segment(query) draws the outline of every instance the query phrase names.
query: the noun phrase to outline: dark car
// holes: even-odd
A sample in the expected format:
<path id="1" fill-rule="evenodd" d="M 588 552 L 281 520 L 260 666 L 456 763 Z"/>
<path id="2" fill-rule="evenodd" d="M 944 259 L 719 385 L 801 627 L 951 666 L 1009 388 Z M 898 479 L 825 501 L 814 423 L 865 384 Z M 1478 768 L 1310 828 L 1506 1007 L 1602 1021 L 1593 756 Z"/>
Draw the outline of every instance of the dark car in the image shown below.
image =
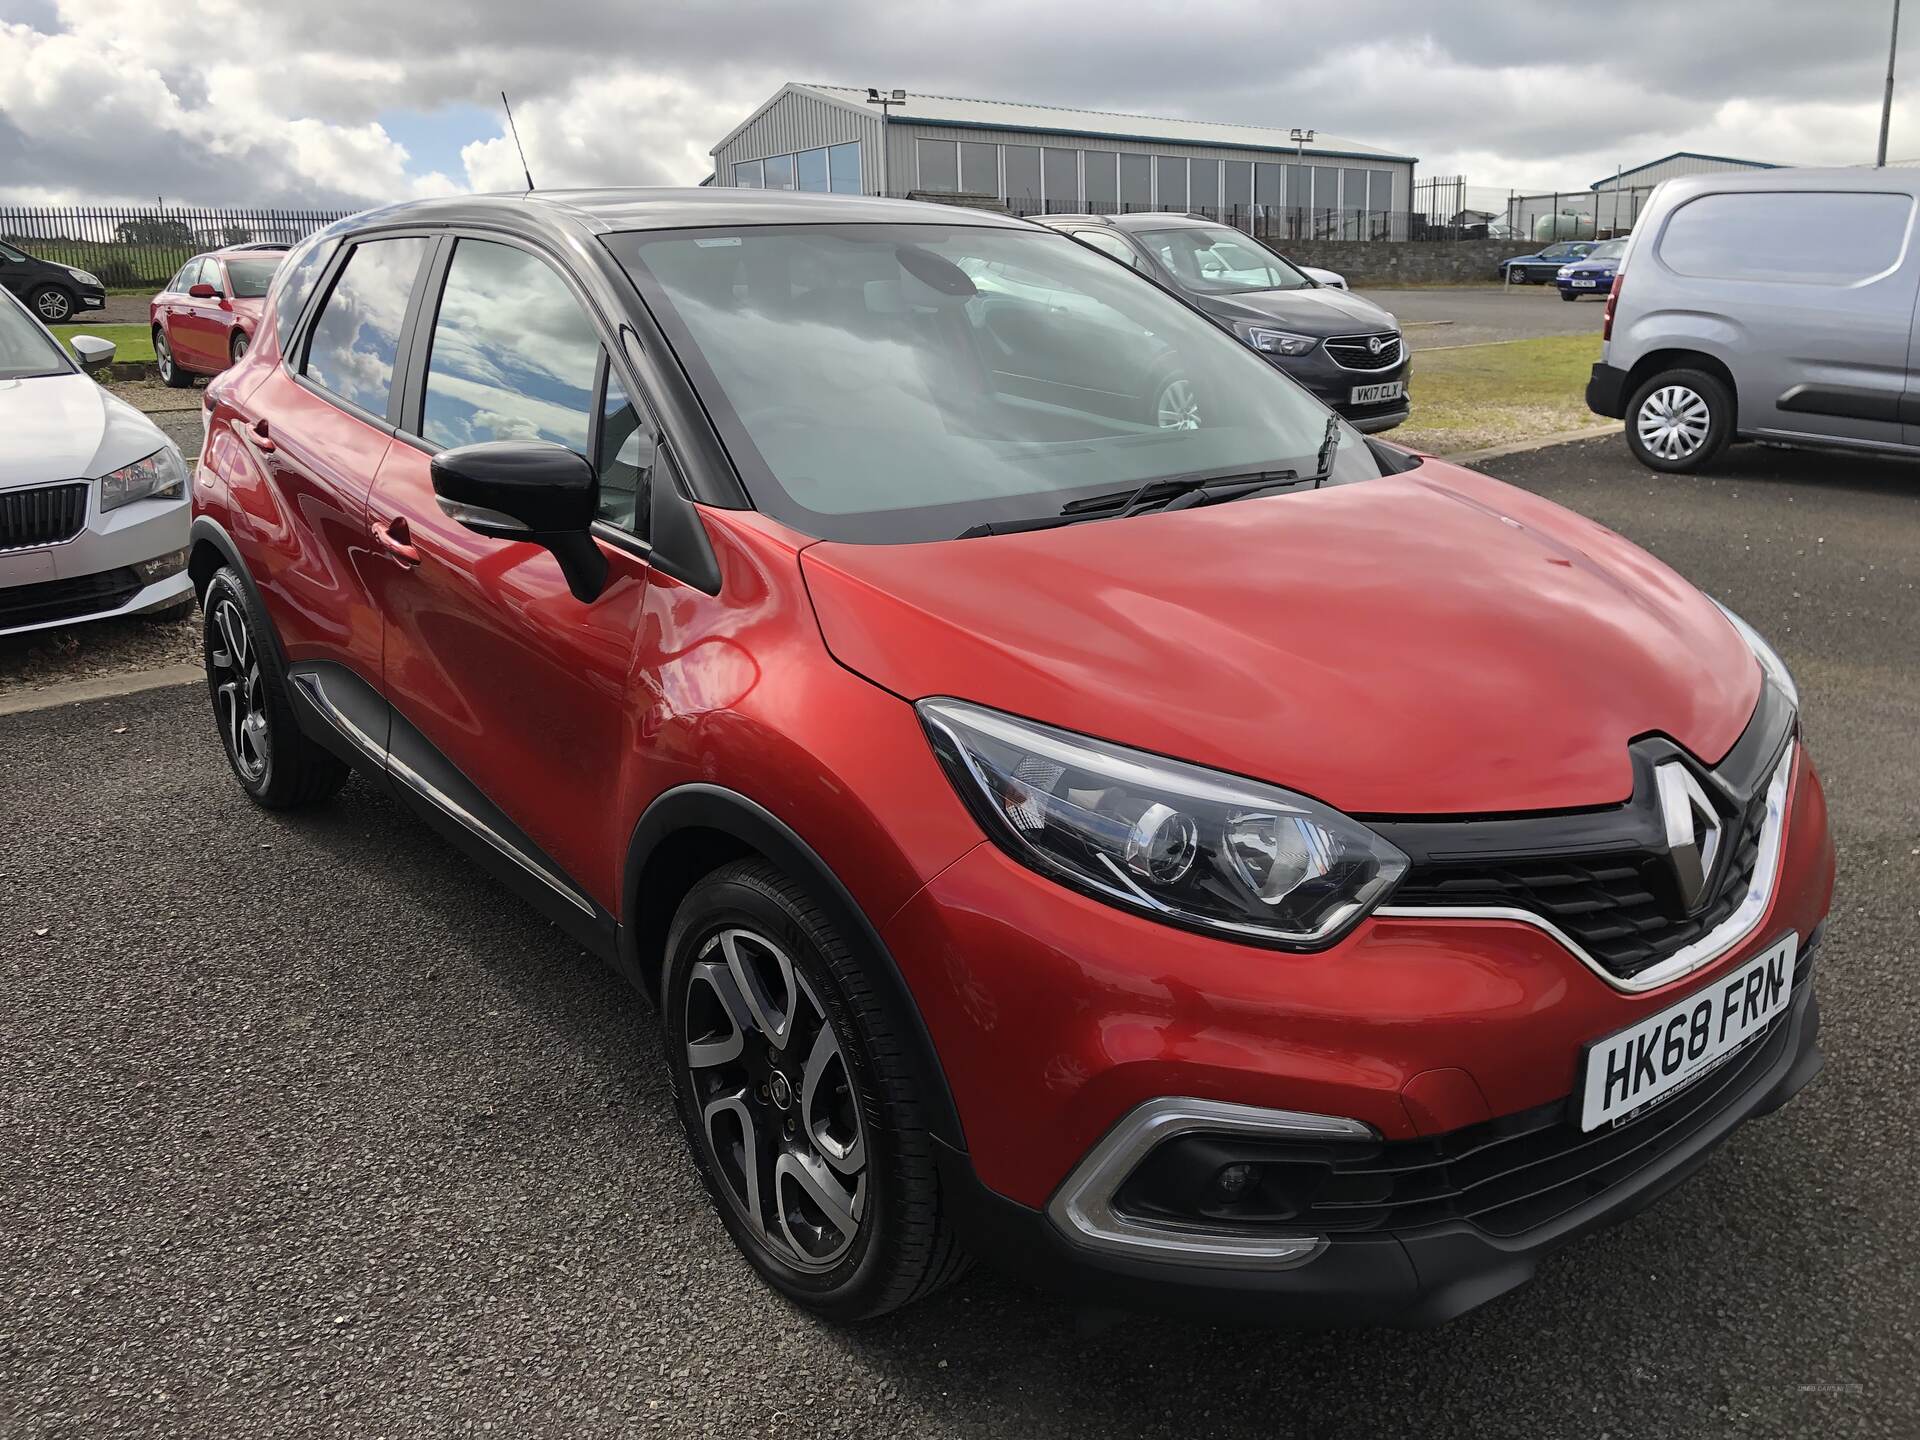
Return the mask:
<path id="1" fill-rule="evenodd" d="M 1121 216 L 1066 215 L 1046 217 L 1042 222 L 1120 260 L 1177 293 L 1256 350 L 1362 432 L 1379 432 L 1404 423 L 1410 412 L 1407 392 L 1408 358 L 1395 317 L 1382 308 L 1347 291 L 1320 284 L 1257 239 L 1223 224 L 1180 214 L 1144 213 Z M 1165 399 L 1176 410 L 1183 402 L 1176 377 Z"/>
<path id="2" fill-rule="evenodd" d="M 1562 266 L 1585 257 L 1597 247 L 1597 241 L 1566 241 L 1549 245 L 1534 253 L 1511 258 L 1502 262 L 1496 276 L 1514 284 L 1552 282 Z"/>
<path id="3" fill-rule="evenodd" d="M 150 302 L 150 322 L 159 377 L 171 388 L 190 387 L 195 375 L 216 375 L 245 356 L 260 318 L 268 288 L 284 254 L 284 246 L 246 245 L 203 254 L 190 260 Z"/>
<path id="4" fill-rule="evenodd" d="M 1564 301 L 1576 301 L 1586 295 L 1607 297 L 1628 243 L 1625 237 L 1601 243 L 1584 257 L 1564 265 L 1557 273 L 1555 282 Z"/>
<path id="5" fill-rule="evenodd" d="M 85 270 L 38 259 L 5 243 L 0 243 L 0 284 L 26 302 L 44 324 L 57 324 L 69 321 L 79 312 L 104 309 L 106 301 L 105 287 L 98 277 Z"/>

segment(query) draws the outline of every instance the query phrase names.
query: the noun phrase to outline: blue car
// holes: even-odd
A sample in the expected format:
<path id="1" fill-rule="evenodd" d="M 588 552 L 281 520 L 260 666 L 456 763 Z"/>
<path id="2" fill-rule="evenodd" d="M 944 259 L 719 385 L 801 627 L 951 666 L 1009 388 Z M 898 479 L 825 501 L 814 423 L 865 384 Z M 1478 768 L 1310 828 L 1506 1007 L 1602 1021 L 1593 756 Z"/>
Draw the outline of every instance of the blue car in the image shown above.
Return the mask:
<path id="1" fill-rule="evenodd" d="M 1554 278 L 1562 300 L 1571 302 L 1590 294 L 1604 296 L 1609 293 L 1627 244 L 1626 239 L 1615 239 L 1599 244 L 1583 257 L 1560 268 Z"/>
<path id="2" fill-rule="evenodd" d="M 1594 241 L 1565 241 L 1547 245 L 1536 253 L 1511 258 L 1503 262 L 1499 268 L 1500 275 L 1512 283 L 1545 283 L 1553 280 L 1558 270 L 1568 262 L 1585 257 L 1599 243 Z"/>

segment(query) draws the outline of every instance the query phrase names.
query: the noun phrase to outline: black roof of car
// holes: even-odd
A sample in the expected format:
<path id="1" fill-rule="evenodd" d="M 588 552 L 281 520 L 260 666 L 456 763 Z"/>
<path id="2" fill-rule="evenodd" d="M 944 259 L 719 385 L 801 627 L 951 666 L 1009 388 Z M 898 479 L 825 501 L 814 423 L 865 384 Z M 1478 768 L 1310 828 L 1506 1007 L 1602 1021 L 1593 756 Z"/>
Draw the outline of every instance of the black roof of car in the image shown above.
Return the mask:
<path id="1" fill-rule="evenodd" d="M 595 233 L 735 225 L 863 223 L 925 224 L 942 223 L 1029 229 L 1027 221 L 989 211 L 880 197 L 722 187 L 629 187 L 619 188 L 535 191 L 437 198 L 399 203 L 354 217 L 345 228 L 431 224 L 489 223 L 511 218 L 533 221 L 563 219 Z"/>

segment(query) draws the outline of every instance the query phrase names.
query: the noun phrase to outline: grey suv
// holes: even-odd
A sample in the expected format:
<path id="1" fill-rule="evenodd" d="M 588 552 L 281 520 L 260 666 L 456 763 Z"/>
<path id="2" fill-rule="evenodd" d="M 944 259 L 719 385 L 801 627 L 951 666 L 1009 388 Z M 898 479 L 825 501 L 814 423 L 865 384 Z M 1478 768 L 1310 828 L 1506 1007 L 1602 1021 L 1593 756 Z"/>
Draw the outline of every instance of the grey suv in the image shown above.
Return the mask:
<path id="1" fill-rule="evenodd" d="M 1628 444 L 1646 466 L 1668 472 L 1696 471 L 1736 438 L 1920 454 L 1920 390 L 1913 329 L 1920 264 L 1913 241 L 1919 171 L 1857 168 L 1702 175 L 1667 181 L 1651 197 L 1619 269 L 1604 321 L 1602 359 L 1593 369 L 1585 398 L 1595 413 L 1625 420 Z"/>

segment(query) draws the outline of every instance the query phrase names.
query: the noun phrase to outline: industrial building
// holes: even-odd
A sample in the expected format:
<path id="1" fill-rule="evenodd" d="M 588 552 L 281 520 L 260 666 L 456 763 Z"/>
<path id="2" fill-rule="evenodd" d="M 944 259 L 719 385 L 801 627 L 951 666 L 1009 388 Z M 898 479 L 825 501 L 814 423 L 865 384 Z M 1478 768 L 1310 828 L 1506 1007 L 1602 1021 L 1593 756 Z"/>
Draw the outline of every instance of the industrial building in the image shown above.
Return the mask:
<path id="1" fill-rule="evenodd" d="M 1016 214 L 1158 210 L 1204 212 L 1252 230 L 1297 238 L 1406 239 L 1416 158 L 1345 139 L 1278 129 L 913 93 L 880 106 L 859 88 L 789 83 L 712 148 L 715 185 L 920 196 L 968 196 L 998 202 Z"/>

